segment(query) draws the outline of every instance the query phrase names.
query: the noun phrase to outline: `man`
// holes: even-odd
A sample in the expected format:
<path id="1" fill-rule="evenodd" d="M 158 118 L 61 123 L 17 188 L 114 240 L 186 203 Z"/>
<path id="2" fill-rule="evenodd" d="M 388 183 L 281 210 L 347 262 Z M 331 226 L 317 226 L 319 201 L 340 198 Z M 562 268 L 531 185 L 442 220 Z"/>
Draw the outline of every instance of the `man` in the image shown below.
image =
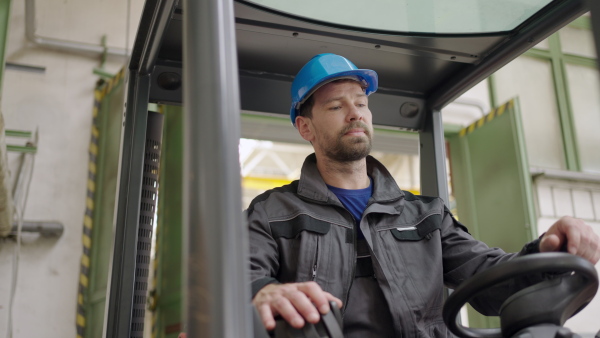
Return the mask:
<path id="1" fill-rule="evenodd" d="M 312 144 L 315 152 L 305 160 L 299 181 L 266 192 L 255 198 L 248 210 L 250 233 L 250 257 L 253 302 L 266 328 L 274 329 L 276 316 L 280 316 L 298 329 L 306 322 L 316 323 L 329 309 L 328 301 L 335 301 L 344 313 L 344 333 L 346 337 L 444 337 L 447 333 L 441 317 L 444 285 L 453 288 L 479 271 L 516 256 L 543 251 L 558 251 L 565 243 L 570 253 L 580 255 L 595 264 L 600 258 L 599 237 L 582 221 L 571 218 L 562 218 L 540 239 L 526 245 L 520 253 L 508 254 L 473 239 L 464 226 L 455 220 L 439 198 L 416 196 L 400 190 L 389 173 L 380 162 L 369 156 L 373 131 L 371 113 L 368 107 L 368 95 L 377 90 L 377 74 L 371 70 L 359 69 L 347 59 L 333 54 L 320 54 L 311 59 L 299 72 L 292 85 L 291 119 L 301 136 Z M 498 310 L 504 295 L 496 295 L 472 304 L 481 312 L 492 314 Z"/>

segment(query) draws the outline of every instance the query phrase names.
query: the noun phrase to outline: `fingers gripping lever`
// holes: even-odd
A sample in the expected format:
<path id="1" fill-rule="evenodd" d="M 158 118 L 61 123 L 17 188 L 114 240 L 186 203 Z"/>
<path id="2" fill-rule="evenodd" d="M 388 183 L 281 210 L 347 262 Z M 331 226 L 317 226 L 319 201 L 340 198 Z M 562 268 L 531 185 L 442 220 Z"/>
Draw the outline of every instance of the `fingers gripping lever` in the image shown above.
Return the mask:
<path id="1" fill-rule="evenodd" d="M 277 319 L 275 329 L 267 334 L 254 309 L 255 320 L 254 323 L 255 338 L 271 337 L 278 338 L 343 338 L 342 327 L 342 320 L 341 313 L 336 303 L 332 301 L 330 304 L 330 310 L 327 314 L 323 315 L 318 323 L 314 324 L 306 322 L 303 328 L 299 329 L 294 328 L 283 319 Z"/>

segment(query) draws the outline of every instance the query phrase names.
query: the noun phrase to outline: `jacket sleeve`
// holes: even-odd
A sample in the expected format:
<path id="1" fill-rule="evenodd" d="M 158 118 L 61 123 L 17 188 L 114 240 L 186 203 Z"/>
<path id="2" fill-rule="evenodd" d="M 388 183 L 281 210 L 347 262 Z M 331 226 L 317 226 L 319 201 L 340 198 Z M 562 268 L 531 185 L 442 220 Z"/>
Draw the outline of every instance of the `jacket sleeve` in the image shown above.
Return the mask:
<path id="1" fill-rule="evenodd" d="M 445 207 L 441 228 L 444 274 L 444 281 L 447 287 L 454 288 L 475 274 L 498 264 L 522 255 L 536 252 L 538 240 L 528 243 L 520 253 L 505 253 L 501 248 L 490 248 L 484 243 L 473 238 L 467 231 L 466 227 L 456 220 Z M 502 283 L 474 298 L 469 302 L 476 310 L 485 315 L 497 315 L 502 304 L 510 295 L 523 288 L 541 281 L 541 276 L 529 276 L 529 277 Z"/>
<path id="2" fill-rule="evenodd" d="M 257 294 L 260 289 L 269 284 L 278 282 L 276 278 L 279 268 L 279 261 L 278 246 L 272 235 L 266 213 L 262 207 L 261 203 L 257 203 L 251 207 L 248 212 L 250 258 L 250 278 L 251 282 L 252 298 Z"/>

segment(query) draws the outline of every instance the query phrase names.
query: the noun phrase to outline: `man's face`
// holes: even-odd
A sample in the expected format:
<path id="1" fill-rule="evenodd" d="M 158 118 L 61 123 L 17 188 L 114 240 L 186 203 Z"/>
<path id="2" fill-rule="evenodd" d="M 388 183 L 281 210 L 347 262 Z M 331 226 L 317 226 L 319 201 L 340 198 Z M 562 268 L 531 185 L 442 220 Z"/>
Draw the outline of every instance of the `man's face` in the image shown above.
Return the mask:
<path id="1" fill-rule="evenodd" d="M 356 161 L 364 158 L 370 153 L 372 138 L 372 116 L 368 106 L 368 98 L 359 84 L 351 80 L 332 82 L 318 89 L 313 95 L 314 101 L 311 118 L 306 118 L 300 125 L 299 130 L 303 137 L 312 142 L 315 152 L 338 162 L 345 162 Z"/>

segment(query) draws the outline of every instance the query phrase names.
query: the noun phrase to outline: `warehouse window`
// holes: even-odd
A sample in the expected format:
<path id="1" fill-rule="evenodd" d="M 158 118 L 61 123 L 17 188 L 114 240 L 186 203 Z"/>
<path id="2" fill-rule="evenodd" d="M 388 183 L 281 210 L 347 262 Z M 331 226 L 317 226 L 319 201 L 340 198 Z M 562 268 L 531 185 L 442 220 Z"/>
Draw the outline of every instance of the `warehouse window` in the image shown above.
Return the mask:
<path id="1" fill-rule="evenodd" d="M 491 79 L 493 102 L 497 103 L 513 96 L 519 96 L 523 110 L 522 115 L 530 165 L 534 167 L 580 171 L 590 173 L 600 173 L 600 158 L 597 151 L 597 146 L 600 142 L 600 100 L 598 96 L 600 85 L 589 14 L 586 14 L 564 28 L 493 75 Z"/>

